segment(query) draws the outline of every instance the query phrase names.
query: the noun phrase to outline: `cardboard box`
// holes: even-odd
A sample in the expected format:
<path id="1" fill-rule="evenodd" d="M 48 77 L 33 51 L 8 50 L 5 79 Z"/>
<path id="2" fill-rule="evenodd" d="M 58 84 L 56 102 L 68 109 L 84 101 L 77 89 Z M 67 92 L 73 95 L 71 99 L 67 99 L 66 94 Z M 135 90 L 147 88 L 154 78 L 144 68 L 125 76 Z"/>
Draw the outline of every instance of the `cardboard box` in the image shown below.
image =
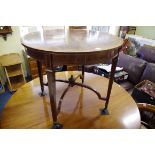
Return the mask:
<path id="1" fill-rule="evenodd" d="M 152 82 L 148 80 L 145 80 L 141 82 L 134 87 L 132 94 L 132 96 L 136 102 L 148 103 L 149 104 L 155 105 L 155 84 Z"/>

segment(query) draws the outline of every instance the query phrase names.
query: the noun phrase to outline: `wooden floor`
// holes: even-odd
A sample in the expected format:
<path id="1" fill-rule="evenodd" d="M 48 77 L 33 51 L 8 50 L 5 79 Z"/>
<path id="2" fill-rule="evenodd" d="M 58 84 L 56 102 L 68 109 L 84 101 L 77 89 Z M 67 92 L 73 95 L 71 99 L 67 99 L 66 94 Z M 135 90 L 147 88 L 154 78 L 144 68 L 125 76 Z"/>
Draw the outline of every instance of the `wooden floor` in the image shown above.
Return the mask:
<path id="1" fill-rule="evenodd" d="M 138 109 L 135 102 L 127 92 L 121 87 L 118 84 L 114 83 L 110 100 L 109 105 L 109 109 L 110 115 L 100 115 L 100 110 L 104 105 L 104 101 L 98 99 L 95 93 L 87 89 L 76 86 L 72 87 L 67 93 L 63 101 L 61 111 L 58 116 L 59 122 L 63 124 L 64 128 L 140 128 L 140 117 Z M 49 99 L 48 94 L 48 90 L 46 86 L 45 87 L 46 96 L 42 97 L 39 96 L 40 91 L 40 87 L 38 78 L 21 87 L 11 98 L 7 104 L 1 116 L 0 127 L 3 128 L 25 128 L 46 129 L 51 128 L 52 124 L 52 118 Z M 92 74 L 86 73 L 85 79 L 85 83 L 96 89 L 98 91 L 104 96 L 106 96 L 108 81 L 106 78 Z M 57 103 L 61 95 L 67 84 L 59 82 L 56 83 L 57 93 Z M 61 73 L 57 73 L 57 77 L 65 79 L 68 79 L 71 73 L 77 74 L 77 72 L 65 72 Z M 43 78 L 46 80 L 46 77 Z"/>

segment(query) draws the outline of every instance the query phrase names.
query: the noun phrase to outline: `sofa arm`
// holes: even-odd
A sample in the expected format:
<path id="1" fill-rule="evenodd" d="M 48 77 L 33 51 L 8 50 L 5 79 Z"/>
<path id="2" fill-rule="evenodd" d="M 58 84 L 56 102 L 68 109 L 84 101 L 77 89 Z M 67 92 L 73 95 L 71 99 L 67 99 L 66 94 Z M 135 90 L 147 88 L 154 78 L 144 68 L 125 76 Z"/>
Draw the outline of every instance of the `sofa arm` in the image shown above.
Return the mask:
<path id="1" fill-rule="evenodd" d="M 150 112 L 155 113 L 155 106 L 150 104 L 144 103 L 137 103 L 137 105 L 139 109 L 139 110 L 143 111 L 147 111 Z"/>
<path id="2" fill-rule="evenodd" d="M 137 103 L 137 105 L 139 109 L 141 116 L 141 124 L 143 124 L 146 128 L 150 129 L 154 129 L 155 127 L 155 106 L 150 104 L 144 103 Z"/>

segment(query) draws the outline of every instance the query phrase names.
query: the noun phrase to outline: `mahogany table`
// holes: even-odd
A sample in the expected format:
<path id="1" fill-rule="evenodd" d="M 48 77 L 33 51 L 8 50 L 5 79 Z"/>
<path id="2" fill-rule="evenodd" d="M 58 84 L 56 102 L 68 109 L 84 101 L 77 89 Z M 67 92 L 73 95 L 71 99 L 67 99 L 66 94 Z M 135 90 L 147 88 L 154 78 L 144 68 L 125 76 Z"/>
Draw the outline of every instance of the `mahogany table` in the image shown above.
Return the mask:
<path id="1" fill-rule="evenodd" d="M 131 96 L 127 91 L 118 84 L 114 82 L 113 87 L 110 98 L 108 108 L 110 115 L 101 115 L 99 109 L 103 107 L 103 101 L 98 98 L 95 93 L 88 89 L 77 86 L 72 87 L 67 93 L 63 100 L 64 103 L 62 104 L 61 111 L 58 116 L 59 122 L 63 124 L 63 128 L 68 129 L 131 129 L 135 129 L 140 128 L 140 116 L 139 111 L 135 102 Z M 38 95 L 40 91 L 39 79 L 37 78 L 27 83 L 20 88 L 12 95 L 1 114 L 0 128 L 5 129 L 16 129 L 14 128 L 23 129 L 31 128 L 36 129 L 50 129 L 53 122 L 51 113 L 51 109 L 49 95 L 46 95 L 42 97 Z M 85 83 L 90 86 L 94 88 L 103 95 L 105 95 L 107 91 L 108 83 L 108 79 L 104 77 L 90 73 L 85 73 Z M 63 92 L 66 88 L 67 84 L 60 82 L 56 82 L 56 89 L 57 91 L 56 96 L 56 100 L 58 100 Z M 73 71 L 73 72 L 56 72 L 56 78 L 67 80 L 71 75 L 78 75 L 78 72 Z M 45 87 L 45 92 L 48 93 L 48 87 Z M 47 77 L 44 75 L 44 81 L 47 81 Z M 82 79 L 77 79 L 79 83 Z"/>
<path id="2" fill-rule="evenodd" d="M 108 114 L 108 105 L 111 91 L 113 82 L 114 74 L 118 58 L 119 51 L 123 44 L 123 40 L 115 36 L 109 35 L 111 34 L 95 31 L 81 30 L 75 29 L 77 30 L 64 30 L 56 29 L 54 30 L 44 30 L 37 32 L 30 33 L 24 36 L 21 40 L 23 46 L 25 47 L 28 54 L 29 55 L 37 60 L 38 64 L 40 81 L 42 93 L 41 95 L 44 95 L 44 86 L 41 67 L 42 63 L 45 63 L 46 67 L 48 82 L 49 93 L 51 106 L 53 121 L 53 128 L 62 128 L 62 126 L 57 120 L 57 116 L 60 111 L 60 108 L 57 109 L 56 104 L 56 81 L 61 81 L 55 78 L 55 67 L 61 65 L 82 65 L 82 75 L 79 76 L 82 80 L 82 84 L 74 82 L 78 77 L 74 78 L 72 76 L 67 80 L 60 82 L 66 82 L 70 83 L 62 95 L 59 102 L 60 106 L 64 96 L 70 87 L 77 85 L 87 88 L 95 92 L 99 99 L 106 101 L 104 107 L 101 111 L 101 114 Z M 111 74 L 107 91 L 106 97 L 101 97 L 100 93 L 99 93 L 90 87 L 84 84 L 84 65 L 96 64 L 97 63 L 102 63 L 108 59 L 112 59 L 112 65 Z"/>

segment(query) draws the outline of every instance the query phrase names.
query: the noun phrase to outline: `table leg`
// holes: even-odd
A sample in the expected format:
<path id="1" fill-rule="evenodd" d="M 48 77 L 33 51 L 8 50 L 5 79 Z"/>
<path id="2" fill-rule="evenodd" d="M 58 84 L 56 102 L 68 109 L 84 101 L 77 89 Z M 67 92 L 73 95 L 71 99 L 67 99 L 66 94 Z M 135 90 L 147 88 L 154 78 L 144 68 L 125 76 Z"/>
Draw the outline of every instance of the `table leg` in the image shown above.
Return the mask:
<path id="1" fill-rule="evenodd" d="M 82 83 L 84 83 L 84 75 L 85 67 L 86 66 L 82 65 Z"/>
<path id="2" fill-rule="evenodd" d="M 59 129 L 63 127 L 62 125 L 58 123 L 57 119 L 57 115 L 56 100 L 56 84 L 55 77 L 55 73 L 54 69 L 50 70 L 46 70 L 47 74 L 48 83 L 49 93 L 51 108 L 53 121 L 53 125 L 52 128 L 57 129 Z"/>
<path id="3" fill-rule="evenodd" d="M 108 109 L 109 100 L 111 92 L 114 79 L 115 72 L 117 64 L 119 54 L 118 54 L 115 56 L 114 57 L 112 60 L 111 72 L 109 81 L 107 94 L 106 99 L 105 105 L 104 109 L 101 109 L 101 113 L 102 115 L 106 115 L 109 114 Z"/>
<path id="4" fill-rule="evenodd" d="M 46 95 L 44 91 L 43 77 L 42 68 L 42 63 L 39 61 L 37 61 L 37 64 L 39 77 L 40 82 L 41 90 L 40 96 L 45 96 Z"/>

